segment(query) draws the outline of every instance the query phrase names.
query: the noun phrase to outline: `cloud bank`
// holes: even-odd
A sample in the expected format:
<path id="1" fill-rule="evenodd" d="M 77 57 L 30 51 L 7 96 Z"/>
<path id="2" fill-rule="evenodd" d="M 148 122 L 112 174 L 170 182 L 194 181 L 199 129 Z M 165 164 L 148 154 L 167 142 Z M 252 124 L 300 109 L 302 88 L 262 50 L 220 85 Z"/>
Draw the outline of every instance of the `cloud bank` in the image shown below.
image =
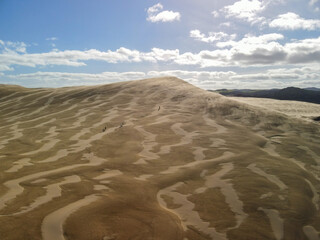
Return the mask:
<path id="1" fill-rule="evenodd" d="M 249 87 L 255 89 L 272 88 L 276 86 L 280 88 L 294 85 L 297 87 L 307 87 L 311 85 L 316 87 L 320 87 L 320 83 L 318 80 L 320 77 L 320 67 L 315 67 L 311 68 L 307 67 L 301 68 L 289 68 L 291 69 L 282 68 L 270 69 L 263 72 L 247 73 L 239 73 L 232 71 L 190 71 L 180 70 L 160 71 L 138 72 L 105 72 L 96 74 L 80 73 L 56 72 L 40 72 L 24 74 L 9 75 L 7 76 L 14 84 L 28 83 L 35 86 L 48 86 L 48 82 L 50 87 L 80 85 L 90 85 L 103 84 L 121 81 L 135 80 L 139 79 L 166 76 L 175 76 L 198 86 L 208 89 L 219 89 L 227 87 L 236 88 L 245 88 Z"/>
<path id="2" fill-rule="evenodd" d="M 54 65 L 80 67 L 85 65 L 88 60 L 103 61 L 109 63 L 129 63 L 136 62 L 167 63 L 179 65 L 194 65 L 202 68 L 215 67 L 228 67 L 232 66 L 243 67 L 283 65 L 291 65 L 315 63 L 320 63 L 320 37 L 316 38 L 297 40 L 282 44 L 279 41 L 285 38 L 282 34 L 273 33 L 256 36 L 247 35 L 240 40 L 219 41 L 215 44 L 219 49 L 211 50 L 203 50 L 197 53 L 188 52 L 180 53 L 179 49 L 169 49 L 153 48 L 148 52 L 143 52 L 122 47 L 114 51 L 110 50 L 104 51 L 93 49 L 83 51 L 77 50 L 53 51 L 42 53 L 22 53 L 18 51 L 19 47 L 13 44 L 17 48 L 15 52 L 11 50 L 9 51 L 5 48 L 0 55 L 0 71 L 6 71 L 12 70 L 15 65 L 25 66 L 34 68 L 40 66 L 47 66 Z M 198 39 L 206 41 L 213 41 L 214 38 L 220 39 L 225 37 L 223 33 L 214 35 L 207 37 L 198 32 L 192 32 L 198 34 Z"/>

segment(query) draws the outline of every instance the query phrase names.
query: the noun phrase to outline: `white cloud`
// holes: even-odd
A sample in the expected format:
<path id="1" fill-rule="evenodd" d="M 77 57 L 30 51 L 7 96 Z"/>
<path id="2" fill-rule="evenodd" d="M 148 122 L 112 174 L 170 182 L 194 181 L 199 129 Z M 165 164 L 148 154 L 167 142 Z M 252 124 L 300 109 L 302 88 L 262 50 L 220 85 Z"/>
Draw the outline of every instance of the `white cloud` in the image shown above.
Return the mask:
<path id="1" fill-rule="evenodd" d="M 316 63 L 320 63 L 320 37 L 317 37 L 319 38 L 301 40 L 289 43 L 286 43 L 284 47 L 288 53 L 287 62 L 290 64 L 299 64 Z"/>
<path id="2" fill-rule="evenodd" d="M 144 55 L 149 57 L 152 58 L 156 59 L 158 61 L 171 61 L 176 59 L 179 55 L 179 51 L 178 49 L 172 50 L 166 50 L 158 48 L 154 48 L 153 47 L 152 52 L 144 54 Z"/>
<path id="3" fill-rule="evenodd" d="M 302 68 L 288 68 L 270 69 L 262 72 L 249 74 L 238 74 L 230 77 L 230 80 L 238 80 L 246 85 L 248 82 L 257 83 L 262 86 L 256 88 L 273 88 L 276 86 L 280 88 L 291 86 L 302 87 L 309 87 L 312 81 L 312 86 L 320 87 L 320 83 L 318 80 L 320 77 L 319 68 L 312 68 L 304 67 Z"/>
<path id="4" fill-rule="evenodd" d="M 140 62 L 144 61 L 147 62 L 172 61 L 178 58 L 179 54 L 179 50 L 166 50 L 157 48 L 153 48 L 151 51 L 146 53 L 122 47 L 114 51 L 109 50 L 105 52 L 94 49 L 84 51 L 74 50 L 70 50 L 60 51 L 56 49 L 46 53 L 21 54 L 13 51 L 0 54 L 0 70 L 4 71 L 8 70 L 12 70 L 11 66 L 18 65 L 32 67 L 54 65 L 75 66 L 73 67 L 85 66 L 86 64 L 84 61 L 92 60 L 103 61 L 110 63 L 133 62 Z"/>
<path id="5" fill-rule="evenodd" d="M 253 48 L 257 48 L 257 46 L 258 46 L 270 43 L 270 42 L 283 39 L 285 37 L 281 34 L 276 33 L 272 33 L 270 34 L 266 34 L 258 36 L 249 35 L 245 35 L 245 37 L 239 41 L 238 42 L 234 41 L 221 42 L 217 43 L 217 46 L 221 48 L 222 48 L 230 46 L 240 48 L 238 49 L 244 48 L 248 50 Z"/>
<path id="6" fill-rule="evenodd" d="M 315 67 L 313 68 L 307 67 L 301 68 L 282 68 L 272 69 L 251 73 L 239 73 L 232 71 L 192 71 L 178 70 L 160 71 L 138 72 L 104 72 L 95 74 L 79 73 L 57 72 L 40 72 L 24 74 L 6 75 L 6 77 L 19 84 L 24 85 L 45 86 L 47 87 L 79 85 L 90 85 L 103 84 L 121 81 L 135 80 L 145 78 L 167 76 L 175 76 L 198 86 L 208 89 L 231 88 L 254 88 L 258 89 L 263 88 L 286 87 L 290 86 L 307 87 L 311 85 L 320 87 L 320 83 L 318 80 L 320 77 L 320 67 Z"/>
<path id="7" fill-rule="evenodd" d="M 309 5 L 312 6 L 318 2 L 318 0 L 310 0 Z"/>
<path id="8" fill-rule="evenodd" d="M 212 11 L 213 18 L 214 17 L 216 18 L 220 16 L 219 11 L 213 10 L 215 11 Z"/>
<path id="9" fill-rule="evenodd" d="M 275 33 L 258 36 L 247 35 L 238 41 L 232 40 L 220 41 L 215 44 L 219 49 L 209 50 L 203 50 L 197 53 L 187 52 L 182 53 L 177 49 L 169 49 L 153 48 L 148 52 L 142 52 L 122 47 L 114 51 L 109 50 L 105 51 L 101 51 L 94 49 L 84 51 L 76 50 L 69 50 L 61 51 L 56 49 L 45 53 L 31 53 L 33 54 L 15 52 L 13 51 L 0 53 L 0 71 L 10 71 L 16 65 L 32 67 L 56 65 L 77 67 L 86 65 L 86 61 L 92 60 L 113 63 L 131 63 L 136 62 L 167 63 L 179 65 L 192 65 L 204 68 L 209 67 L 221 67 L 234 66 L 245 67 L 283 65 L 295 65 L 320 63 L 320 37 L 316 38 L 300 40 L 295 40 L 289 43 L 282 44 L 278 41 L 284 39 L 283 35 Z M 205 41 L 213 41 L 213 39 L 218 37 L 214 35 L 208 37 L 199 32 L 195 32 L 192 34 Z M 221 37 L 225 37 L 221 33 Z"/>
<path id="10" fill-rule="evenodd" d="M 181 17 L 181 15 L 179 12 L 167 11 L 168 10 L 164 11 L 158 12 L 163 9 L 163 5 L 159 3 L 155 5 L 149 8 L 148 8 L 147 12 L 148 14 L 147 21 L 154 22 L 168 22 L 179 21 Z"/>
<path id="11" fill-rule="evenodd" d="M 59 39 L 56 37 L 50 37 L 45 39 L 48 41 L 55 41 Z"/>
<path id="12" fill-rule="evenodd" d="M 151 15 L 158 12 L 163 9 L 163 5 L 160 3 L 158 3 L 153 6 L 149 8 L 148 9 L 147 11 L 149 15 Z"/>
<path id="13" fill-rule="evenodd" d="M 221 27 L 230 27 L 231 26 L 231 22 L 224 22 L 219 25 Z"/>
<path id="14" fill-rule="evenodd" d="M 7 75 L 8 78 L 13 79 L 19 81 L 35 81 L 39 83 L 43 82 L 44 83 L 63 85 L 63 86 L 68 85 L 76 85 L 83 84 L 88 85 L 106 83 L 131 80 L 145 78 L 146 74 L 142 72 L 126 72 L 122 73 L 116 72 L 105 72 L 97 74 L 81 73 L 56 72 L 37 72 L 35 73 L 22 74 L 12 75 Z"/>
<path id="15" fill-rule="evenodd" d="M 12 52 L 26 53 L 26 49 L 27 45 L 23 42 L 21 42 L 1 41 L 0 44 L 0 49 L 3 48 L 2 51 L 3 52 L 9 53 Z"/>
<path id="16" fill-rule="evenodd" d="M 9 65 L 3 64 L 0 63 L 0 72 L 3 71 L 13 71 L 14 69 L 13 68 L 8 66 Z"/>
<path id="17" fill-rule="evenodd" d="M 240 0 L 231 5 L 225 6 L 223 9 L 219 10 L 227 16 L 225 17 L 233 17 L 247 21 L 251 23 L 263 22 L 266 19 L 263 17 L 259 17 L 258 14 L 264 10 L 265 10 L 266 5 L 261 1 L 257 0 Z"/>
<path id="18" fill-rule="evenodd" d="M 320 29 L 320 20 L 308 19 L 301 18 L 300 16 L 294 13 L 290 12 L 288 12 L 288 13 L 280 15 L 277 18 L 270 22 L 269 26 L 273 28 L 277 28 L 287 30 L 295 30 L 299 29 L 310 30 Z"/>
<path id="19" fill-rule="evenodd" d="M 219 50 L 205 50 L 195 54 L 189 53 L 187 61 L 188 60 L 189 64 L 198 65 L 201 67 L 233 66 L 247 67 L 248 66 L 262 66 L 285 65 L 293 65 L 319 63 L 320 61 L 320 37 L 318 38 L 301 40 L 297 40 L 290 43 L 280 44 L 277 40 L 284 39 L 283 35 L 274 33 L 275 34 L 267 34 L 259 36 L 247 36 L 239 41 L 220 42 L 216 44 L 219 47 L 223 49 Z M 178 60 L 174 61 L 179 64 L 186 64 Z M 185 53 L 179 56 L 180 58 L 187 53 Z"/>
<path id="20" fill-rule="evenodd" d="M 191 37 L 199 41 L 205 42 L 207 43 L 211 43 L 224 40 L 224 41 L 228 40 L 232 40 L 236 38 L 236 34 L 229 35 L 229 34 L 222 32 L 209 32 L 207 36 L 199 31 L 200 30 L 195 29 L 195 30 L 190 31 L 190 37 Z"/>

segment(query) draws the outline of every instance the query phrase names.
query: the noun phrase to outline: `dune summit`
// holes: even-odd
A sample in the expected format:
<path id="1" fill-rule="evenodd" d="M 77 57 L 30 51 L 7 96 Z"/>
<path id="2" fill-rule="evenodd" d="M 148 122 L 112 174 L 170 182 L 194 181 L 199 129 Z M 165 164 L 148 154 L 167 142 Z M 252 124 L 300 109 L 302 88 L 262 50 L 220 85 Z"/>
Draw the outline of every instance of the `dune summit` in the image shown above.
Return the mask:
<path id="1" fill-rule="evenodd" d="M 167 77 L 97 86 L 73 87 L 54 89 L 28 89 L 16 86 L 0 85 L 0 240 L 34 239 L 55 240 L 102 240 L 152 239 L 163 240 L 190 240 L 291 239 L 310 240 L 319 239 L 320 227 L 319 197 L 320 185 L 320 144 L 319 125 L 228 99 L 218 94 L 199 89 L 177 78 Z"/>

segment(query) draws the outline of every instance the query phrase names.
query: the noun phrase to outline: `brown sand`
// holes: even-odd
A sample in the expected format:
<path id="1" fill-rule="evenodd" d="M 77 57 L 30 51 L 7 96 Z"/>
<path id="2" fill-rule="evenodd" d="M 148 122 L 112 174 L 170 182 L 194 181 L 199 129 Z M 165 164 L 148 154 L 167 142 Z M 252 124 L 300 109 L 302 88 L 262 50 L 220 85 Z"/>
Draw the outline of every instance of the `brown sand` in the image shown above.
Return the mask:
<path id="1" fill-rule="evenodd" d="M 226 239 L 234 240 L 255 239 L 313 240 L 319 239 L 320 227 L 319 199 L 320 185 L 320 128 L 317 124 L 229 99 L 220 95 L 202 90 L 176 78 L 166 77 L 98 86 L 51 89 L 28 89 L 15 86 L 0 85 L 0 240 L 38 239 L 53 240 L 61 239 L 72 240 L 125 240 L 129 239 L 184 240 Z"/>

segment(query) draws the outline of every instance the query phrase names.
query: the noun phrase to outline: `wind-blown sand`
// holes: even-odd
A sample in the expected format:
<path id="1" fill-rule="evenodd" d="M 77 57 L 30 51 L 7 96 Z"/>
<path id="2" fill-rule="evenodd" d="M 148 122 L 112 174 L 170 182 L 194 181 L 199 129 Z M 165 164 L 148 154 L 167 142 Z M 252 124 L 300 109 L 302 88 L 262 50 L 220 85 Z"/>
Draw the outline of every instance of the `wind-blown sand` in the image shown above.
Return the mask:
<path id="1" fill-rule="evenodd" d="M 168 77 L 98 86 L 74 87 L 51 89 L 30 89 L 14 86 L 0 85 L 0 240 L 40 239 L 51 240 L 92 240 L 96 239 L 121 240 L 188 240 L 227 239 L 232 240 L 257 239 L 312 240 L 319 239 L 320 227 L 319 197 L 320 187 L 320 125 L 297 117 L 299 110 L 286 106 L 294 116 L 271 111 L 258 102 L 254 106 L 202 90 L 176 78 Z M 306 109 L 300 112 L 306 116 Z M 313 105 L 312 111 L 318 107 Z"/>
<path id="2" fill-rule="evenodd" d="M 245 103 L 255 106 L 262 107 L 271 110 L 286 114 L 292 117 L 305 119 L 306 120 L 312 121 L 312 118 L 320 116 L 320 104 L 296 101 L 288 100 L 279 100 L 266 98 L 236 97 L 230 97 L 230 99 L 231 99 Z"/>

